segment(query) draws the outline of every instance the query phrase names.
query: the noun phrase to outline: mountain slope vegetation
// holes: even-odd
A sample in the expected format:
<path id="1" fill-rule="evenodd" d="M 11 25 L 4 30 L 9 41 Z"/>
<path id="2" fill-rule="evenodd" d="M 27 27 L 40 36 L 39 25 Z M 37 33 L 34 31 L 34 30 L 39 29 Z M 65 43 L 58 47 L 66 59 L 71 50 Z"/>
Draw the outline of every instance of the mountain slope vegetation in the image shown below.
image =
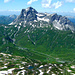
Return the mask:
<path id="1" fill-rule="evenodd" d="M 75 63 L 75 32 L 74 28 L 75 29 L 72 23 L 73 22 L 71 22 L 65 17 L 60 16 L 56 14 L 40 13 L 39 13 L 34 9 L 31 7 L 30 7 L 26 9 L 23 9 L 20 15 L 19 17 L 18 15 L 18 18 L 14 20 L 11 24 L 7 25 L 0 25 L 0 34 L 1 32 L 0 37 L 1 35 L 0 39 L 1 43 L 0 41 L 0 52 L 7 53 L 15 55 L 25 56 L 29 58 L 30 59 L 32 59 L 44 62 L 58 63 L 59 62 L 68 62 Z M 43 20 L 38 20 L 37 18 L 41 18 Z M 47 20 L 50 20 L 48 23 Z M 64 22 L 64 26 L 63 24 Z M 58 57 L 58 61 L 57 59 Z M 37 17 L 38 16 L 40 17 Z M 44 18 L 46 19 L 43 19 Z"/>

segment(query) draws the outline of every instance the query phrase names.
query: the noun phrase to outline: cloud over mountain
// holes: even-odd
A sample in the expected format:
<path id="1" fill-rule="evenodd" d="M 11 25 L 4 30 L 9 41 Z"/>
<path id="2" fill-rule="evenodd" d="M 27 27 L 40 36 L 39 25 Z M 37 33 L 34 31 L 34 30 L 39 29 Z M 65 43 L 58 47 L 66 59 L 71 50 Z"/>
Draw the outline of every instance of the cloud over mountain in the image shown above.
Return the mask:
<path id="1" fill-rule="evenodd" d="M 52 0 L 42 0 L 42 7 L 46 7 L 44 8 L 50 7 L 51 3 Z"/>
<path id="2" fill-rule="evenodd" d="M 62 6 L 62 2 L 58 1 L 57 2 L 52 4 L 52 8 L 53 7 L 56 9 Z"/>
<path id="3" fill-rule="evenodd" d="M 42 0 L 42 7 L 49 8 L 55 8 L 56 9 L 62 6 L 62 1 L 58 1 L 54 3 L 52 3 L 52 0 Z"/>
<path id="4" fill-rule="evenodd" d="M 39 0 L 31 0 L 27 2 L 27 5 L 33 4 L 31 3 Z"/>
<path id="5" fill-rule="evenodd" d="M 4 3 L 6 3 L 12 0 L 4 0 Z"/>

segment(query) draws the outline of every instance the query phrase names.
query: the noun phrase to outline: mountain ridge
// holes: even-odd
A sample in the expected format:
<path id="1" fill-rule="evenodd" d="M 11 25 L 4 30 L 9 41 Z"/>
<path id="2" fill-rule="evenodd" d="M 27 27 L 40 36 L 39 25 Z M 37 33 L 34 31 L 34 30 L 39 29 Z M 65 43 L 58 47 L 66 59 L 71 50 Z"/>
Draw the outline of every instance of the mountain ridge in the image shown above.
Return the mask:
<path id="1" fill-rule="evenodd" d="M 48 26 L 52 24 L 54 28 L 59 30 L 71 30 L 71 31 L 75 31 L 75 27 L 73 24 L 67 17 L 64 16 L 58 15 L 55 13 L 54 14 L 48 14 L 48 13 L 40 13 L 35 10 L 34 8 L 31 7 L 29 7 L 27 9 L 22 9 L 21 14 L 17 17 L 17 19 L 16 19 L 10 24 L 9 25 L 18 24 L 21 25 L 23 24 L 26 25 L 26 24 L 32 25 L 33 22 L 35 26 L 35 23 L 37 23 L 37 27 L 40 24 L 41 25 L 42 24 L 42 26 L 44 26 L 43 24 L 46 23 Z M 41 22 L 38 24 L 38 22 Z M 45 25 L 45 26 L 47 26 Z"/>
<path id="2" fill-rule="evenodd" d="M 0 16 L 0 24 L 6 24 L 7 25 L 13 21 L 17 18 L 17 15 L 11 15 L 7 16 Z"/>

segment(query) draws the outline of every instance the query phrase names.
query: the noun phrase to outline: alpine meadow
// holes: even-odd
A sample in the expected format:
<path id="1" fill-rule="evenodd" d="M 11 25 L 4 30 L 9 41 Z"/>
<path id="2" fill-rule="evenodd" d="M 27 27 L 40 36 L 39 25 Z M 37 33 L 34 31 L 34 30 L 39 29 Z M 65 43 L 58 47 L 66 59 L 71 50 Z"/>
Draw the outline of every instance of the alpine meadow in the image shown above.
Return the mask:
<path id="1" fill-rule="evenodd" d="M 75 12 L 74 8 L 73 11 L 69 12 L 68 10 L 72 9 L 71 7 L 69 8 L 67 7 L 69 4 L 73 6 L 72 4 L 75 4 L 75 1 L 73 0 L 63 0 L 65 1 L 60 0 L 56 0 L 57 2 L 50 0 L 30 0 L 29 2 L 26 0 L 27 4 L 25 3 L 24 5 L 24 0 L 23 1 L 11 0 L 4 0 L 4 2 L 0 1 L 0 4 L 4 7 L 0 8 L 0 75 L 75 75 L 75 16 L 73 16 L 69 15 L 72 14 L 73 15 Z M 63 15 L 61 12 L 61 14 L 57 11 L 61 11 L 61 8 L 63 12 L 64 11 Z M 52 12 L 53 9 L 54 10 L 57 12 Z M 17 9 L 21 9 L 21 13 L 19 10 Z M 16 10 L 12 10 L 13 8 Z M 47 11 L 47 10 L 51 10 L 51 11 Z M 11 10 L 9 10 L 10 7 Z M 37 6 L 36 4 L 37 2 Z M 42 7 L 41 5 L 42 3 Z M 25 8 L 24 6 L 25 4 Z M 67 16 L 66 14 L 67 12 Z M 40 2 L 41 1 L 43 2 Z M 7 10 L 9 11 L 6 11 Z M 8 14 L 10 15 L 7 15 Z"/>

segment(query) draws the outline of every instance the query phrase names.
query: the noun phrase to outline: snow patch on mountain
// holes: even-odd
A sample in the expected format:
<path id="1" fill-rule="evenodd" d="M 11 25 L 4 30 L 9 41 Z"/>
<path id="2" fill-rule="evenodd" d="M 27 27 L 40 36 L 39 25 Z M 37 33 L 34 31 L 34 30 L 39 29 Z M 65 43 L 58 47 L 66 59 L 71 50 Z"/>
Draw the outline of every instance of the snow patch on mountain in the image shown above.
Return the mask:
<path id="1" fill-rule="evenodd" d="M 38 16 L 45 16 L 43 14 L 37 13 L 39 14 L 35 14 Z"/>
<path id="2" fill-rule="evenodd" d="M 64 25 L 60 24 L 60 21 L 55 20 L 54 22 L 53 20 L 53 26 L 59 30 L 63 30 L 64 29 Z"/>
<path id="3" fill-rule="evenodd" d="M 12 22 L 8 25 L 14 25 L 14 23 Z"/>
<path id="4" fill-rule="evenodd" d="M 37 17 L 37 20 L 40 21 L 44 21 L 49 22 L 49 19 L 45 18 L 41 18 Z"/>

